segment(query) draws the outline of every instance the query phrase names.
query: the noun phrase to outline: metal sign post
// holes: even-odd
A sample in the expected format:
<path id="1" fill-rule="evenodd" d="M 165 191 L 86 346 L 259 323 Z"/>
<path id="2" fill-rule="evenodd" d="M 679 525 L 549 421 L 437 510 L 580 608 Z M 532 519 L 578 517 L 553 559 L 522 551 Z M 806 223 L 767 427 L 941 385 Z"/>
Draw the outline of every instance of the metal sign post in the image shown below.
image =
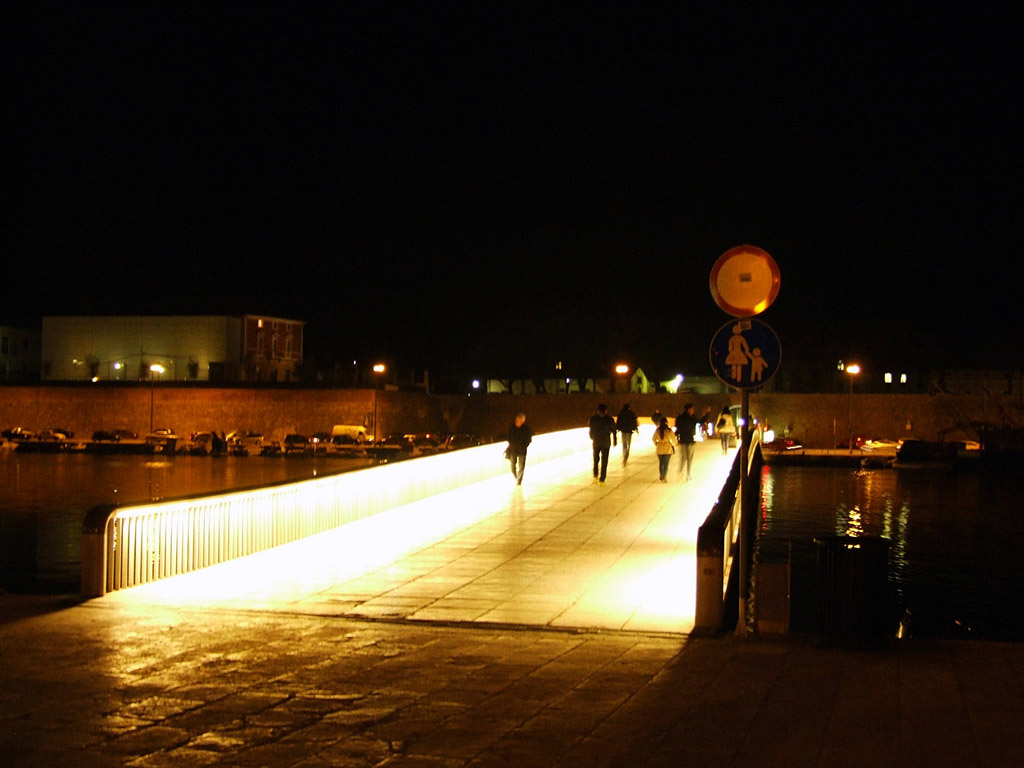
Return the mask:
<path id="1" fill-rule="evenodd" d="M 780 289 L 781 279 L 777 264 L 767 252 L 751 245 L 741 245 L 727 251 L 717 260 L 711 272 L 710 289 L 715 302 L 723 311 L 737 319 L 727 323 L 719 329 L 712 341 L 709 354 L 712 368 L 718 378 L 728 385 L 741 390 L 740 477 L 740 518 L 739 617 L 736 629 L 737 634 L 746 634 L 750 552 L 747 534 L 750 522 L 747 508 L 750 429 L 749 391 L 762 386 L 776 373 L 781 360 L 781 346 L 773 330 L 760 321 L 747 319 L 764 311 L 773 303 Z"/>

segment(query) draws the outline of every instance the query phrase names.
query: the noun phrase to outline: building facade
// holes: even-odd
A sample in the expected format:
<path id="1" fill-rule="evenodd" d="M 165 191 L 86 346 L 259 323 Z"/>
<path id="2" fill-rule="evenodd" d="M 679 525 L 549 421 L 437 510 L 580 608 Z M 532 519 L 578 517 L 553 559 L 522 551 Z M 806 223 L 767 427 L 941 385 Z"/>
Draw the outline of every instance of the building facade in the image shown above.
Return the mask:
<path id="1" fill-rule="evenodd" d="M 40 374 L 42 381 L 138 381 L 149 380 L 235 382 L 254 381 L 295 381 L 302 362 L 302 321 L 247 315 L 242 317 L 228 316 L 107 316 L 43 317 Z"/>
<path id="2" fill-rule="evenodd" d="M 36 382 L 39 378 L 41 355 L 41 333 L 37 330 L 0 326 L 0 381 L 13 383 Z"/>
<path id="3" fill-rule="evenodd" d="M 252 315 L 242 317 L 242 356 L 243 376 L 245 381 L 297 381 L 302 360 L 304 323 L 298 320 Z"/>

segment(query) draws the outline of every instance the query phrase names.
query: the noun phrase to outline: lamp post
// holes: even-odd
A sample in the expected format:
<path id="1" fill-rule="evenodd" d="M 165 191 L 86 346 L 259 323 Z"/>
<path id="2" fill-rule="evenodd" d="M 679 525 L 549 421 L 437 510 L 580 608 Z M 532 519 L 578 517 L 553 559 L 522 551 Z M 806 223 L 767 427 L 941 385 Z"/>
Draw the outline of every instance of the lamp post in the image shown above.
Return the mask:
<path id="1" fill-rule="evenodd" d="M 150 433 L 153 433 L 154 423 L 154 375 L 158 376 L 164 372 L 164 367 L 159 364 L 153 364 L 149 366 L 150 376 L 151 405 L 150 410 Z"/>
<path id="2" fill-rule="evenodd" d="M 849 433 L 848 440 L 848 452 L 852 454 L 853 442 L 852 415 L 852 399 L 854 382 L 854 378 L 861 370 L 859 364 L 850 364 L 844 368 L 849 377 L 850 384 L 849 388 L 848 409 L 848 429 Z"/>
<path id="3" fill-rule="evenodd" d="M 374 399 L 373 432 L 373 443 L 377 445 L 377 425 L 378 403 L 378 393 L 380 377 L 386 370 L 384 363 L 378 363 L 373 365 L 372 369 L 374 373 Z"/>
<path id="4" fill-rule="evenodd" d="M 615 394 L 615 382 L 618 377 L 625 377 L 629 372 L 629 366 L 623 363 L 620 363 L 615 366 L 615 375 L 612 380 L 612 394 Z"/>

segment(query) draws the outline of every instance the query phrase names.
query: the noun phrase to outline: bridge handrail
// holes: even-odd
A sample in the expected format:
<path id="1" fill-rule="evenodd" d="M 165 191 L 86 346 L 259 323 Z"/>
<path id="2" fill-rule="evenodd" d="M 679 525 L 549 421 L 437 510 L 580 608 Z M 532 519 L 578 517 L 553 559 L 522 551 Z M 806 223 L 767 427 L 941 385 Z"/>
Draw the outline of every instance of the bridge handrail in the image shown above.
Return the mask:
<path id="1" fill-rule="evenodd" d="M 738 554 L 738 546 L 743 500 L 740 491 L 742 451 L 737 451 L 732 467 L 715 503 L 698 531 L 696 547 L 697 555 L 695 622 L 695 633 L 714 633 L 722 629 L 725 613 L 725 601 L 731 572 Z M 759 432 L 753 429 L 750 433 L 751 441 L 748 460 L 748 470 L 758 465 L 760 453 Z"/>
<path id="2" fill-rule="evenodd" d="M 506 443 L 502 442 L 270 487 L 128 506 L 104 505 L 90 510 L 83 523 L 81 592 L 84 597 L 98 597 L 108 592 L 186 573 L 314 535 L 415 501 L 509 473 L 509 463 L 502 457 Z M 586 428 L 536 435 L 528 451 L 531 466 L 591 449 Z"/>

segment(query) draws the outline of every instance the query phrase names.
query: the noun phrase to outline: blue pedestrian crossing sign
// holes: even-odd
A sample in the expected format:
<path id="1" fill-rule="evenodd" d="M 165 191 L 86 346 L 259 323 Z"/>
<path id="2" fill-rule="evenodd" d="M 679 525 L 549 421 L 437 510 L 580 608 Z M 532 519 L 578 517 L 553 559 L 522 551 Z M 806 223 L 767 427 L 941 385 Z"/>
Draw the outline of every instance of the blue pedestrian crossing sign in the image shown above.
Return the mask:
<path id="1" fill-rule="evenodd" d="M 775 332 L 766 324 L 755 319 L 736 319 L 728 322 L 717 331 L 710 346 L 710 362 L 715 375 L 726 384 L 738 389 L 755 389 L 764 385 L 777 372 L 781 359 L 781 345 Z"/>

